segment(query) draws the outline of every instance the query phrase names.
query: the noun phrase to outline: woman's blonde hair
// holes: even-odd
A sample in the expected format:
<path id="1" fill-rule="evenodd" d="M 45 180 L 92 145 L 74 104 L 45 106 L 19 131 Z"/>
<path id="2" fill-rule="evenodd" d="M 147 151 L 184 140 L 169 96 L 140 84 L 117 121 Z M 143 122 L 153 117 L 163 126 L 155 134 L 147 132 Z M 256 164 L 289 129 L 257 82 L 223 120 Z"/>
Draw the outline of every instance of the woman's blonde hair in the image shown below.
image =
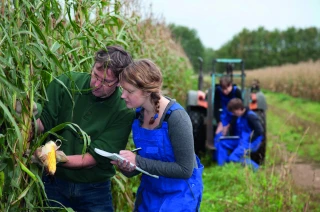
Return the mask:
<path id="1" fill-rule="evenodd" d="M 159 108 L 160 106 L 159 101 L 161 96 L 162 78 L 162 74 L 159 67 L 155 63 L 148 59 L 140 59 L 136 60 L 127 66 L 120 75 L 120 82 L 124 81 L 143 91 L 150 93 L 151 101 L 154 105 L 156 113 L 159 113 Z"/>

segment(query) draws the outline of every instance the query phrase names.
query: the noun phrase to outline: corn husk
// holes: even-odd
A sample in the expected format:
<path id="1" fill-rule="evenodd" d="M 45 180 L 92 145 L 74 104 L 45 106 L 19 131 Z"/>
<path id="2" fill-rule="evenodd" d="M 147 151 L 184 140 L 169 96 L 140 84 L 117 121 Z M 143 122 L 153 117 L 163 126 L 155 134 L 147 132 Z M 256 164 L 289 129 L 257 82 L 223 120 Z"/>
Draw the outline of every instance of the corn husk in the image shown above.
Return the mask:
<path id="1" fill-rule="evenodd" d="M 56 171 L 56 164 L 59 162 L 67 162 L 68 160 L 66 156 L 63 152 L 58 150 L 60 146 L 57 146 L 55 142 L 51 141 L 48 141 L 44 146 L 40 147 L 41 149 L 38 148 L 36 153 L 38 156 L 38 157 L 43 165 L 47 170 L 50 175 L 54 175 Z"/>

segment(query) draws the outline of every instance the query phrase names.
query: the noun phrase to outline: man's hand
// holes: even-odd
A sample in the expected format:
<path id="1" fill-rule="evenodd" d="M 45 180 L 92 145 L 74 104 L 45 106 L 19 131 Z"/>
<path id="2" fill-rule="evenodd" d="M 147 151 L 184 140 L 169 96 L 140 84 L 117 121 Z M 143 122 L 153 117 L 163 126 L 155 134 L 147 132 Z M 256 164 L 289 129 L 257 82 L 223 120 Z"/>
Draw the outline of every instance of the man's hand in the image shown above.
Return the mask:
<path id="1" fill-rule="evenodd" d="M 43 167 L 45 167 L 48 172 L 52 175 L 55 173 L 56 169 L 56 164 L 60 162 L 67 162 L 68 160 L 67 156 L 65 155 L 63 151 L 57 150 L 59 148 L 54 141 L 49 141 L 43 146 L 37 148 L 31 157 L 31 161 L 32 163 L 36 163 Z M 27 150 L 26 155 L 30 155 L 30 150 Z"/>
<path id="2" fill-rule="evenodd" d="M 227 135 L 230 125 L 231 124 L 227 124 L 229 125 L 223 126 L 222 133 L 224 136 Z"/>
<path id="3" fill-rule="evenodd" d="M 44 165 L 40 158 L 41 152 L 41 148 L 43 147 L 38 147 L 32 155 L 31 158 L 31 163 L 36 163 L 40 165 L 40 166 L 44 166 Z M 31 151 L 30 149 L 27 149 L 24 155 L 24 156 L 28 157 L 30 155 Z"/>
<path id="4" fill-rule="evenodd" d="M 28 137 L 28 141 L 30 142 L 34 137 L 35 131 L 38 132 L 38 133 L 43 132 L 44 128 L 40 119 L 38 119 L 35 124 L 32 118 L 31 124 L 31 128 L 29 128 Z M 21 116 L 23 109 L 22 104 L 20 100 L 17 100 L 15 110 L 18 116 L 21 117 Z M 38 111 L 38 107 L 36 103 L 34 101 L 32 104 L 33 115 L 35 116 L 39 113 Z"/>
<path id="5" fill-rule="evenodd" d="M 19 117 L 20 115 L 21 117 L 22 111 L 22 105 L 20 100 L 17 100 L 16 102 L 16 106 L 15 110 Z M 33 104 L 33 114 L 35 117 L 38 113 L 38 110 L 37 105 L 34 101 Z"/>

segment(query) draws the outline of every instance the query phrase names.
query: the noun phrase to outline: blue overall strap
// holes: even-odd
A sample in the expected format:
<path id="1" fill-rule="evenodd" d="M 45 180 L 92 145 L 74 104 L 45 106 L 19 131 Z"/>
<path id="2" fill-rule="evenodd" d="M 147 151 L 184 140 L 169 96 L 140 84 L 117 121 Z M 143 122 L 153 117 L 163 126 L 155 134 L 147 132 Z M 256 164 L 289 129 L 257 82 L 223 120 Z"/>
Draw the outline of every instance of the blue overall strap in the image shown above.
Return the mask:
<path id="1" fill-rule="evenodd" d="M 143 108 L 140 107 L 138 108 L 136 108 L 136 114 L 135 119 L 138 119 L 141 113 L 141 109 Z"/>
<path id="2" fill-rule="evenodd" d="M 233 85 L 233 88 L 231 92 L 232 92 L 232 98 L 235 98 L 235 94 L 237 89 L 237 86 L 235 85 Z"/>
<path id="3" fill-rule="evenodd" d="M 184 110 L 184 109 L 179 103 L 175 102 L 169 109 L 166 113 L 164 120 L 166 122 L 167 122 L 171 114 L 174 110 Z"/>
<path id="4" fill-rule="evenodd" d="M 232 91 L 232 97 L 235 97 L 235 91 L 236 91 L 238 87 L 235 85 L 234 84 L 231 93 Z M 220 85 L 217 85 L 216 87 L 222 94 L 222 89 Z"/>
<path id="5" fill-rule="evenodd" d="M 172 112 L 172 111 L 177 110 L 184 110 L 184 109 L 179 103 L 175 102 L 169 109 L 166 113 L 166 115 L 164 119 L 164 121 L 167 121 L 170 116 Z M 141 110 L 142 108 L 140 107 L 138 108 L 136 108 L 136 114 L 135 119 L 139 119 L 139 118 L 141 114 Z"/>
<path id="6" fill-rule="evenodd" d="M 235 85 L 233 85 L 232 89 L 230 94 L 226 96 L 227 95 L 224 95 L 220 86 L 218 87 L 220 94 L 220 99 L 221 103 L 222 111 L 220 115 L 220 120 L 223 126 L 227 126 L 230 122 L 232 118 L 232 113 L 229 111 L 227 109 L 228 102 L 233 98 L 235 98 L 236 94 L 237 86 Z"/>

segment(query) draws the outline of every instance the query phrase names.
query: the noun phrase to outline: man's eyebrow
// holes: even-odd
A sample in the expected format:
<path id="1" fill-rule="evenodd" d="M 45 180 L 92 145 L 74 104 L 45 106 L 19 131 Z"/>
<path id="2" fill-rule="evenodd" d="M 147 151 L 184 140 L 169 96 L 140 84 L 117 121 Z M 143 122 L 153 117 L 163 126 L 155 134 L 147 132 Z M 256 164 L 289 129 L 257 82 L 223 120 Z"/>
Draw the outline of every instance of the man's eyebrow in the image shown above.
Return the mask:
<path id="1" fill-rule="evenodd" d="M 104 81 L 105 82 L 110 83 L 114 81 L 116 80 L 109 80 L 100 78 L 100 76 L 99 76 L 94 72 L 93 72 L 96 77 L 97 78 Z M 107 76 L 106 73 L 105 76 Z"/>
<path id="2" fill-rule="evenodd" d="M 96 77 L 100 79 L 100 77 L 94 72 L 93 72 L 95 76 Z"/>

